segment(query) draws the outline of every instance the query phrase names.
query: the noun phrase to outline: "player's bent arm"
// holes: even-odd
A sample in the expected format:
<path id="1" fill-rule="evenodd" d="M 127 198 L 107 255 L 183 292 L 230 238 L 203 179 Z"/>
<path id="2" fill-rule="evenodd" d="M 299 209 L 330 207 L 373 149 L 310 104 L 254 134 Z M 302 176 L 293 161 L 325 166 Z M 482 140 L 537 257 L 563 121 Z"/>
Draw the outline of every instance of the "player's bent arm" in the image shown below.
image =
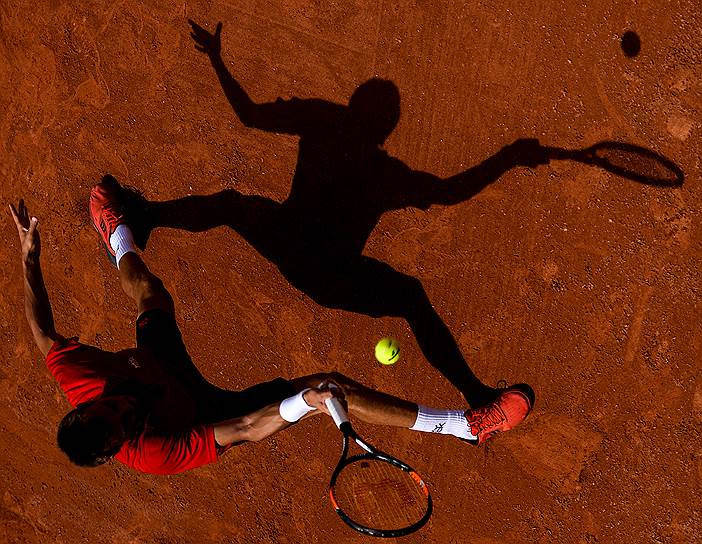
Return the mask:
<path id="1" fill-rule="evenodd" d="M 62 338 L 55 330 L 52 310 L 44 282 L 38 255 L 36 256 L 29 256 L 23 260 L 25 312 L 27 320 L 36 343 L 43 355 L 46 356 L 54 342 Z"/>

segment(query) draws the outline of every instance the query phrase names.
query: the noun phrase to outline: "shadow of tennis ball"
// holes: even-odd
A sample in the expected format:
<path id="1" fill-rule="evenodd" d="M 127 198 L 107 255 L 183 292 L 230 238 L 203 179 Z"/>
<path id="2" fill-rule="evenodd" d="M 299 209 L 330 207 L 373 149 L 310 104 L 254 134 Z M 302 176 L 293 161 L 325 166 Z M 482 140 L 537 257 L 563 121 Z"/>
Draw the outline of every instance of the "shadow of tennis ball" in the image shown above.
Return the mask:
<path id="1" fill-rule="evenodd" d="M 631 58 L 637 56 L 639 53 L 641 48 L 641 44 L 639 36 L 635 32 L 631 31 L 626 31 L 623 35 L 621 39 L 621 47 L 623 51 L 626 56 Z"/>

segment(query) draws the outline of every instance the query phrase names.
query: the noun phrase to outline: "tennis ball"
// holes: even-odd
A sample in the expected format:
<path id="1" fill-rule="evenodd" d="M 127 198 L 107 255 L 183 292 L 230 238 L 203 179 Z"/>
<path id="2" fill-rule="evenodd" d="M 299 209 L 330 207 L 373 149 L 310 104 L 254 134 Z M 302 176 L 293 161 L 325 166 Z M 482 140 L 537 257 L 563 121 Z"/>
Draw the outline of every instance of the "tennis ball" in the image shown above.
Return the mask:
<path id="1" fill-rule="evenodd" d="M 394 339 L 389 337 L 384 337 L 375 345 L 375 355 L 377 359 L 381 364 L 390 365 L 398 361 L 400 357 L 400 347 L 398 342 Z"/>

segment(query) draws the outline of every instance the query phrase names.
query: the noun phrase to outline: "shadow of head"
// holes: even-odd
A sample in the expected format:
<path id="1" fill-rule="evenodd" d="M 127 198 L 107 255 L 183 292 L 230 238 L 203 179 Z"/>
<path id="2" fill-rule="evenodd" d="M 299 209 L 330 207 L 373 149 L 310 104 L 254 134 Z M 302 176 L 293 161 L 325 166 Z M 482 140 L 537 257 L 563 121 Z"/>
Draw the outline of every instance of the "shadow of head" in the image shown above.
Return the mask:
<path id="1" fill-rule="evenodd" d="M 360 131 L 362 136 L 367 142 L 378 146 L 382 145 L 395 128 L 400 118 L 400 99 L 399 90 L 393 82 L 378 78 L 373 78 L 360 85 L 354 92 L 349 101 L 349 108 L 352 116 Z"/>

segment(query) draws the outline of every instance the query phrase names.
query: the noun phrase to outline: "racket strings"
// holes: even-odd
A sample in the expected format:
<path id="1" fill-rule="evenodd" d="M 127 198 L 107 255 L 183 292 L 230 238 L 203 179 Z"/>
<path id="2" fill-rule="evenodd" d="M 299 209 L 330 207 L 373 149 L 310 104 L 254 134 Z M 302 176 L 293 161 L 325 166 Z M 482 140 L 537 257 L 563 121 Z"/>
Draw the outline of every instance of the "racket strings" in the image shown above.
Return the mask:
<path id="1" fill-rule="evenodd" d="M 332 492 L 339 508 L 350 518 L 359 524 L 382 530 L 396 529 L 410 526 L 420 520 L 428 509 L 428 500 L 426 491 L 418 477 L 384 461 L 377 459 L 363 459 L 350 463 L 340 473 Z"/>

